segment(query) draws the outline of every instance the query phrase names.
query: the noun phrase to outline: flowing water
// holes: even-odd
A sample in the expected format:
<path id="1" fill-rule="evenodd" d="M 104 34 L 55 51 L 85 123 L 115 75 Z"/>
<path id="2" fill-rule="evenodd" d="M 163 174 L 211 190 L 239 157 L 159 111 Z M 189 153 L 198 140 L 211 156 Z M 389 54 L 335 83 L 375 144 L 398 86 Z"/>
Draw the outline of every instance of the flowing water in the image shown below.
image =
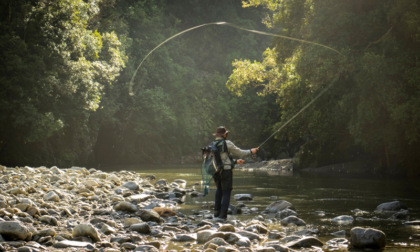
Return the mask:
<path id="1" fill-rule="evenodd" d="M 231 204 L 236 205 L 233 195 L 246 193 L 253 195 L 253 200 L 245 203 L 247 207 L 257 210 L 251 214 L 241 215 L 229 215 L 229 219 L 249 220 L 262 213 L 270 203 L 277 200 L 287 200 L 293 204 L 300 218 L 308 224 L 307 228 L 313 228 L 320 230 L 319 239 L 325 242 L 334 237 L 329 234 L 337 231 L 344 230 L 348 239 L 351 228 L 356 226 L 376 228 L 383 231 L 387 237 L 387 246 L 385 251 L 420 251 L 420 241 L 418 237 L 420 233 L 420 226 L 407 226 L 403 224 L 408 220 L 420 220 L 420 179 L 398 179 L 339 177 L 304 175 L 275 171 L 240 170 L 236 169 L 234 173 L 234 188 L 232 194 Z M 127 170 L 132 170 L 145 175 L 152 174 L 158 179 L 165 178 L 169 183 L 176 179 L 186 179 L 188 188 L 201 180 L 200 165 L 184 165 L 186 166 L 160 167 L 122 167 Z M 398 200 L 406 205 L 409 211 L 409 217 L 402 220 L 392 220 L 378 216 L 373 212 L 380 203 Z M 178 210 L 185 214 L 195 214 L 204 209 L 210 210 L 214 197 L 214 184 L 212 184 L 209 195 L 203 198 L 198 197 L 194 198 L 187 196 L 184 203 Z M 333 223 L 331 219 L 341 215 L 349 215 L 355 218 L 354 224 L 340 225 Z M 282 230 L 281 225 L 273 223 L 272 228 Z M 196 186 L 196 190 L 201 190 L 201 186 Z"/>

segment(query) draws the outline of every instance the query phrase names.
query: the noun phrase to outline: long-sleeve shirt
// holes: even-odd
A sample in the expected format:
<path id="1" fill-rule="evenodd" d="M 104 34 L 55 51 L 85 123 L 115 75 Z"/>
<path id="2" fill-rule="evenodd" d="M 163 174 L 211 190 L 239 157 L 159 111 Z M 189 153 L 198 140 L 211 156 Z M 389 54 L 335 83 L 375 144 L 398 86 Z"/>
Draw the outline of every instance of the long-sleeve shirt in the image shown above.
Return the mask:
<path id="1" fill-rule="evenodd" d="M 245 157 L 248 155 L 252 154 L 251 150 L 245 150 L 241 149 L 235 145 L 232 141 L 228 140 L 226 140 L 227 150 L 228 148 L 228 153 L 224 152 L 221 153 L 221 158 L 224 165 L 224 169 L 229 170 L 227 169 L 231 169 L 232 164 L 230 159 L 229 156 L 230 154 L 233 158 L 240 159 Z M 217 137 L 216 140 L 222 139 L 221 137 Z"/>

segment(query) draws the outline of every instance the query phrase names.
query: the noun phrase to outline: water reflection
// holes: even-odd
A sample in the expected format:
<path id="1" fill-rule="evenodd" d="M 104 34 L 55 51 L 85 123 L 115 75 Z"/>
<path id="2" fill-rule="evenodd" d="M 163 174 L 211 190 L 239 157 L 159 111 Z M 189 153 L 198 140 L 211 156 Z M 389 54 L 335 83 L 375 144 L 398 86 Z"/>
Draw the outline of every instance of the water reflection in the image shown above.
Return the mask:
<path id="1" fill-rule="evenodd" d="M 357 178 L 311 176 L 298 174 L 285 170 L 267 170 L 249 169 L 245 170 L 235 169 L 234 174 L 234 188 L 231 203 L 235 205 L 239 203 L 234 200 L 233 195 L 247 193 L 253 195 L 253 201 L 244 202 L 245 206 L 255 210 L 245 215 L 237 215 L 229 217 L 241 220 L 246 220 L 260 215 L 271 202 L 278 200 L 286 200 L 292 203 L 296 209 L 299 217 L 309 224 L 309 228 L 315 228 L 319 229 L 324 239 L 331 239 L 334 232 L 343 231 L 348 236 L 352 227 L 359 226 L 376 228 L 385 232 L 389 241 L 386 251 L 392 251 L 397 247 L 396 251 L 402 251 L 398 244 L 408 244 L 409 250 L 415 252 L 420 243 L 420 225 L 406 226 L 404 222 L 410 220 L 420 220 L 420 184 L 418 179 L 411 180 L 397 179 Z M 132 167 L 130 168 L 145 175 L 150 174 L 155 175 L 157 179 L 165 178 L 169 183 L 177 179 L 186 179 L 188 188 L 201 181 L 200 166 L 170 167 Z M 392 201 L 398 199 L 408 207 L 409 215 L 402 220 L 386 218 L 373 213 L 377 206 L 382 203 Z M 211 210 L 214 198 L 214 184 L 209 193 L 205 198 L 192 198 L 188 195 L 180 209 L 184 214 L 193 214 L 199 211 L 207 211 Z M 335 223 L 331 219 L 341 215 L 349 215 L 354 217 L 354 222 L 345 224 Z M 272 223 L 280 229 L 282 227 L 277 223 Z M 200 186 L 195 187 L 200 191 Z"/>

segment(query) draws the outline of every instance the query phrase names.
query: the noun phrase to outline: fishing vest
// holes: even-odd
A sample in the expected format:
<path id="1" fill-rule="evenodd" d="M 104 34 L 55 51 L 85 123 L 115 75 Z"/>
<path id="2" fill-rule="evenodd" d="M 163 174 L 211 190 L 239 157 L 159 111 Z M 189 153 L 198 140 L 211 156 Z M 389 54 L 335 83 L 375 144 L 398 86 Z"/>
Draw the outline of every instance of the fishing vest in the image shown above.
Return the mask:
<path id="1" fill-rule="evenodd" d="M 217 139 L 212 142 L 212 145 L 216 146 L 218 150 L 218 152 L 220 156 L 220 161 L 215 158 L 213 161 L 216 168 L 217 166 L 215 165 L 217 165 L 220 167 L 221 165 L 222 169 L 229 170 L 234 168 L 235 162 L 229 153 L 227 145 L 225 139 Z M 215 162 L 218 161 L 222 163 L 220 164 L 216 164 Z"/>

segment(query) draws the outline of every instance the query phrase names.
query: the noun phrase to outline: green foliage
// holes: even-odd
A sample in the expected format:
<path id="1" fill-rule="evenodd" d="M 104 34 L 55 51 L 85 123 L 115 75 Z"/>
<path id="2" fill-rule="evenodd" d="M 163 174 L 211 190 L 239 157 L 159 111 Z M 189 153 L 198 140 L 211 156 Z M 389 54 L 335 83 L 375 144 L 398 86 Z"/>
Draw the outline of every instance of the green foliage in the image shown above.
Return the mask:
<path id="1" fill-rule="evenodd" d="M 4 60 L 0 66 L 2 91 L 0 99 L 3 103 L 1 109 L 1 157 L 5 164 L 23 163 L 42 164 L 71 164 L 87 158 L 86 150 L 92 145 L 87 124 L 87 120 L 92 112 L 98 109 L 104 86 L 114 81 L 118 76 L 123 64 L 118 48 L 118 38 L 111 34 L 101 34 L 97 31 L 91 31 L 89 22 L 98 14 L 97 0 L 87 2 L 80 0 L 62 1 L 2 1 L 1 6 L 3 13 L 0 23 L 2 28 L 0 34 L 2 46 L 1 56 Z M 104 60 L 100 55 L 103 53 L 111 56 Z M 54 146 L 67 146 L 64 148 L 54 148 Z"/>
<path id="2" fill-rule="evenodd" d="M 326 94 L 285 130 L 279 135 L 287 135 L 290 141 L 300 138 L 308 139 L 299 156 L 302 166 L 316 166 L 362 158 L 374 160 L 373 167 L 384 168 L 391 172 L 403 172 L 418 173 L 416 153 L 420 143 L 419 112 L 419 67 L 418 63 L 419 49 L 419 4 L 414 1 L 302 1 L 298 0 L 276 1 L 257 1 L 249 0 L 244 3 L 247 7 L 261 5 L 272 12 L 266 23 L 282 34 L 325 44 L 341 51 L 345 58 L 324 48 L 276 39 L 275 43 L 276 65 L 273 69 L 278 77 L 274 79 L 268 73 L 270 68 L 260 63 L 251 64 L 247 61 L 237 62 L 228 83 L 230 88 L 238 92 L 252 84 L 262 85 L 265 93 L 278 95 L 278 100 L 283 110 L 281 125 L 306 104 L 321 90 L 332 83 L 332 87 Z"/>

